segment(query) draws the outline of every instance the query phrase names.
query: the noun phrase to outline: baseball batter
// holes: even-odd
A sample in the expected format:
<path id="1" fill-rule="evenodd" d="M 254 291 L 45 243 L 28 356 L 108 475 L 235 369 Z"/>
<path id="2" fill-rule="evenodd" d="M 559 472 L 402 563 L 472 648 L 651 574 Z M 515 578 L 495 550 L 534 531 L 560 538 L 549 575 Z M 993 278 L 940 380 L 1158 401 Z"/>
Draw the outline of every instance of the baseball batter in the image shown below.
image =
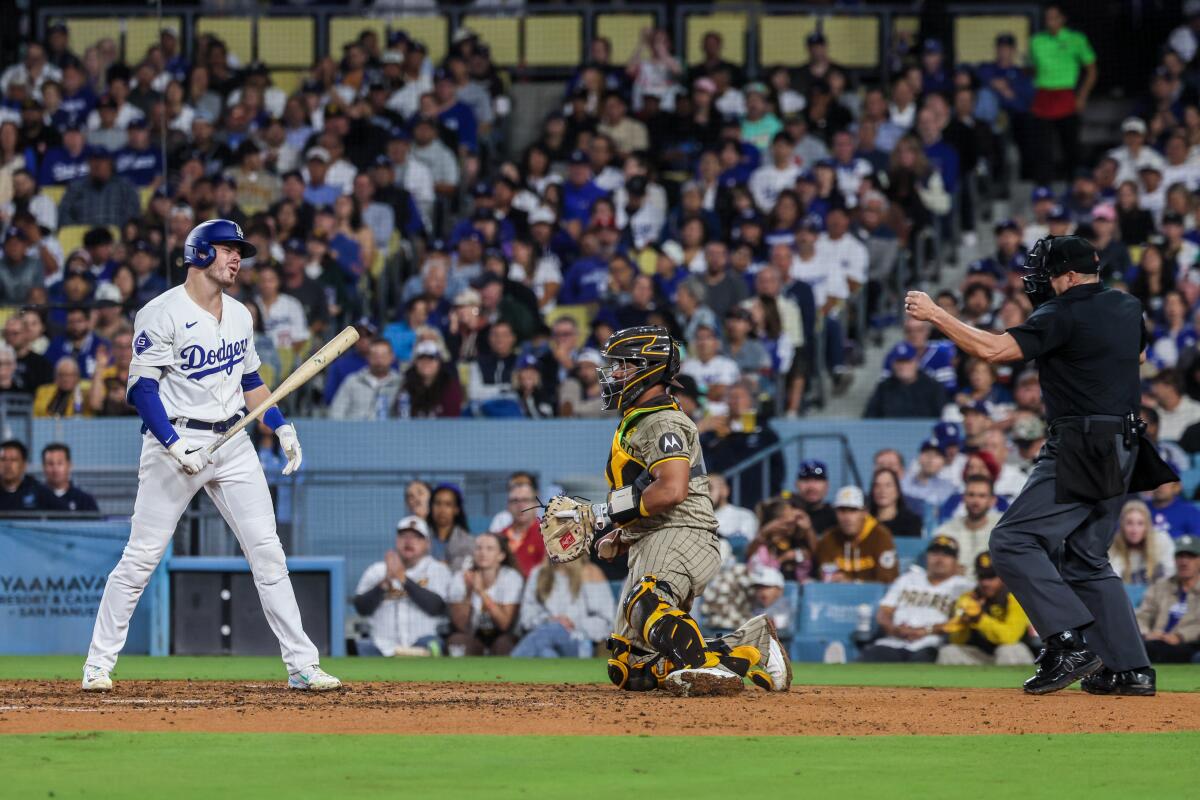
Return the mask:
<path id="1" fill-rule="evenodd" d="M 248 559 L 267 621 L 279 641 L 290 688 L 313 690 L 339 689 L 341 682 L 320 669 L 317 649 L 305 634 L 277 532 L 272 503 L 263 471 L 249 436 L 236 436 L 210 456 L 206 448 L 270 394 L 260 377 L 252 323 L 248 310 L 223 291 L 234 285 L 243 258 L 256 254 L 234 222 L 216 219 L 195 227 L 184 244 L 184 258 L 190 268 L 185 283 L 156 297 L 137 314 L 126 396 L 143 420 L 143 442 L 139 467 L 139 483 L 129 539 L 119 563 L 109 575 L 97 615 L 82 684 L 84 691 L 109 691 L 112 687 L 111 673 L 128 634 L 129 623 L 141 593 L 168 546 L 181 515 L 197 491 L 204 488 L 234 533 Z M 289 475 L 301 465 L 302 453 L 294 427 L 286 422 L 277 407 L 263 415 L 263 422 L 273 428 L 289 461 L 282 473 Z"/>
<path id="2" fill-rule="evenodd" d="M 585 554 L 594 532 L 602 534 L 597 546 L 601 557 L 610 558 L 628 550 L 629 571 L 610 644 L 609 677 L 619 688 L 635 691 L 661 688 L 678 695 L 725 694 L 742 690 L 745 676 L 767 690 L 786 691 L 791 683 L 791 666 L 770 619 L 760 614 L 727 636 L 707 642 L 688 610 L 720 568 L 717 529 L 697 427 L 666 391 L 679 369 L 679 350 L 664 328 L 639 326 L 614 333 L 603 350 L 609 366 L 600 371 L 603 407 L 622 411 L 605 473 L 611 489 L 606 502 L 584 506 L 568 497 L 555 497 L 547 508 L 542 530 L 550 557 L 567 561 Z"/>

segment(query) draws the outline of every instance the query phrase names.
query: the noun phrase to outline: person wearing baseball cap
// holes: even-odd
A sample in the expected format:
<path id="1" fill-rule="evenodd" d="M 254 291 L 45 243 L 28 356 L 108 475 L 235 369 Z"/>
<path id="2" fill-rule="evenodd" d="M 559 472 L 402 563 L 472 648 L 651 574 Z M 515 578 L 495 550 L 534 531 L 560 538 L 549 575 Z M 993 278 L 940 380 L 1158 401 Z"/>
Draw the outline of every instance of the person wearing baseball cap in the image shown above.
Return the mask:
<path id="1" fill-rule="evenodd" d="M 951 620 L 950 612 L 955 601 L 972 587 L 972 581 L 959 574 L 958 545 L 951 537 L 935 536 L 926 547 L 924 568 L 914 565 L 892 584 L 881 601 L 876 616 L 876 623 L 883 636 L 861 650 L 859 662 L 934 662 Z"/>
<path id="2" fill-rule="evenodd" d="M 365 570 L 358 583 L 353 600 L 355 611 L 369 619 L 370 637 L 356 642 L 358 655 L 385 656 L 415 654 L 424 650 L 426 655 L 439 655 L 444 647 L 437 630 L 447 611 L 446 598 L 450 589 L 451 571 L 445 564 L 430 557 L 430 532 L 427 522 L 419 516 L 409 514 L 397 522 L 394 548 L 387 550 L 382 560 L 372 564 Z"/>
<path id="3" fill-rule="evenodd" d="M 790 500 L 793 505 L 808 514 L 812 528 L 818 535 L 838 524 L 834 507 L 828 502 L 829 486 L 829 471 L 827 465 L 822 461 L 811 459 L 801 462 L 794 485 L 795 491 Z"/>
<path id="4" fill-rule="evenodd" d="M 868 403 L 864 414 L 865 418 L 926 418 L 938 416 L 946 402 L 946 392 L 941 384 L 921 369 L 916 348 L 907 341 L 900 341 L 889 353 L 886 360 L 892 372 L 877 385 Z"/>
<path id="5" fill-rule="evenodd" d="M 956 492 L 954 482 L 942 477 L 942 472 L 947 463 L 946 454 L 941 441 L 934 436 L 924 440 L 920 445 L 917 460 L 917 470 L 906 473 L 902 479 L 902 491 L 905 497 L 919 500 L 936 509 Z"/>
<path id="6" fill-rule="evenodd" d="M 995 570 L 990 554 L 985 551 L 974 558 L 975 588 L 958 598 L 952 618 L 944 627 L 949 642 L 938 650 L 937 663 L 949 665 L 1028 665 L 1033 663 L 1033 653 L 1025 643 L 1029 626 L 1028 618 Z"/>
<path id="7" fill-rule="evenodd" d="M 1108 562 L 1108 552 L 1124 496 L 1178 481 L 1178 477 L 1146 437 L 1137 417 L 1142 397 L 1140 366 L 1145 335 L 1144 310 L 1135 296 L 1106 288 L 1099 278 L 1099 255 L 1090 243 L 1076 235 L 1038 240 L 1028 257 L 1025 291 L 1035 311 L 1022 323 L 1000 334 L 977 329 L 948 314 L 923 292 L 906 294 L 907 312 L 917 319 L 929 321 L 955 343 L 964 354 L 992 364 L 1035 361 L 1051 434 L 1027 481 L 993 531 L 988 545 L 997 571 L 1016 596 L 1044 640 L 1035 674 L 1022 685 L 1026 693 L 1039 695 L 1057 692 L 1105 668 L 1119 674 L 1148 668 L 1150 662 L 1125 591 Z"/>
<path id="8" fill-rule="evenodd" d="M 1175 575 L 1158 580 L 1147 589 L 1136 612 L 1137 621 L 1152 663 L 1200 663 L 1200 537 L 1185 535 L 1174 539 Z M 1085 681 L 1084 689 L 1097 694 L 1150 695 L 1155 693 L 1156 674 L 1152 668 L 1146 668 L 1115 673 L 1106 670 Z"/>
<path id="9" fill-rule="evenodd" d="M 1109 151 L 1108 155 L 1118 162 L 1118 173 L 1116 179 L 1118 184 L 1127 180 L 1137 181 L 1139 172 L 1143 167 L 1154 166 L 1160 170 L 1166 165 L 1163 156 L 1147 144 L 1147 123 L 1139 117 L 1131 116 L 1124 119 L 1121 125 L 1123 145 Z"/>
<path id="10" fill-rule="evenodd" d="M 898 561 L 893 537 L 890 530 L 867 512 L 864 494 L 861 488 L 852 485 L 842 487 L 835 496 L 836 524 L 819 537 L 814 555 L 822 580 L 829 582 L 866 582 L 889 583 L 898 576 Z"/>
<path id="11" fill-rule="evenodd" d="M 1116 209 L 1112 203 L 1105 202 L 1095 205 L 1091 210 L 1091 235 L 1087 238 L 1096 250 L 1100 260 L 1099 272 L 1104 278 L 1128 274 L 1133 266 L 1129 253 L 1129 247 L 1118 237 Z"/>
<path id="12" fill-rule="evenodd" d="M 781 639 L 786 643 L 790 638 L 794 611 L 794 605 L 784 597 L 785 582 L 783 573 L 777 568 L 764 564 L 757 564 L 749 571 L 749 581 L 751 586 L 753 615 L 765 614 L 773 621 Z"/>

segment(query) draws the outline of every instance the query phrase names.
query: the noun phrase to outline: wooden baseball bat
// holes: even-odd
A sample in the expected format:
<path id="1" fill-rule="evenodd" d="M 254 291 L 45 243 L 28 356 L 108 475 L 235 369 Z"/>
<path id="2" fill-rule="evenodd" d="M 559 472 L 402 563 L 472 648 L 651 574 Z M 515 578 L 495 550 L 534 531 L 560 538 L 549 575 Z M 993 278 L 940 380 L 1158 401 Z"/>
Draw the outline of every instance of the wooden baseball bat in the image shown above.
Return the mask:
<path id="1" fill-rule="evenodd" d="M 210 455 L 248 426 L 259 419 L 272 406 L 279 402 L 306 383 L 351 347 L 360 337 L 354 326 L 348 326 L 296 369 L 258 406 L 250 412 L 210 446 L 207 451 Z"/>

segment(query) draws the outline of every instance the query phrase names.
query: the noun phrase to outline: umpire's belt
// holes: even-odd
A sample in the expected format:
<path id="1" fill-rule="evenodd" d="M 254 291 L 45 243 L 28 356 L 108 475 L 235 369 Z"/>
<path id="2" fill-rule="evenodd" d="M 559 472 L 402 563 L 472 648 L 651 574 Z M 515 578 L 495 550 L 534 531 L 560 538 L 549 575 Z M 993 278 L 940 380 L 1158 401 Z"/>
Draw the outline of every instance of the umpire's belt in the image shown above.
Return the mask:
<path id="1" fill-rule="evenodd" d="M 223 434 L 235 425 L 247 412 L 245 408 L 226 420 L 215 422 L 208 422 L 184 418 L 175 418 L 169 421 L 174 426 L 187 428 L 185 429 L 208 431 Z"/>
<path id="2" fill-rule="evenodd" d="M 1072 430 L 1103 435 L 1113 434 L 1127 436 L 1131 428 L 1131 418 L 1114 415 L 1088 415 L 1086 416 L 1068 416 L 1058 418 L 1051 423 L 1049 427 L 1050 432 L 1055 434 L 1060 433 L 1064 430 Z"/>

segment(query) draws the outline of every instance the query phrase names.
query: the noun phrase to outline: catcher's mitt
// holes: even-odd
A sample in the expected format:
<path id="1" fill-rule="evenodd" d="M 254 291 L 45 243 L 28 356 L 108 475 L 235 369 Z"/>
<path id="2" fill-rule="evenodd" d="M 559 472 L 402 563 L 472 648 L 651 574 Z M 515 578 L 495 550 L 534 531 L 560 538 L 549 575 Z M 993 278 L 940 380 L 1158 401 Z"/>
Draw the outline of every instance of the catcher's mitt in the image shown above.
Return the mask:
<path id="1" fill-rule="evenodd" d="M 595 533 L 595 518 L 591 504 L 560 495 L 551 499 L 546 508 L 540 526 L 540 530 L 548 557 L 553 563 L 564 563 L 576 560 L 587 553 L 592 543 Z"/>

